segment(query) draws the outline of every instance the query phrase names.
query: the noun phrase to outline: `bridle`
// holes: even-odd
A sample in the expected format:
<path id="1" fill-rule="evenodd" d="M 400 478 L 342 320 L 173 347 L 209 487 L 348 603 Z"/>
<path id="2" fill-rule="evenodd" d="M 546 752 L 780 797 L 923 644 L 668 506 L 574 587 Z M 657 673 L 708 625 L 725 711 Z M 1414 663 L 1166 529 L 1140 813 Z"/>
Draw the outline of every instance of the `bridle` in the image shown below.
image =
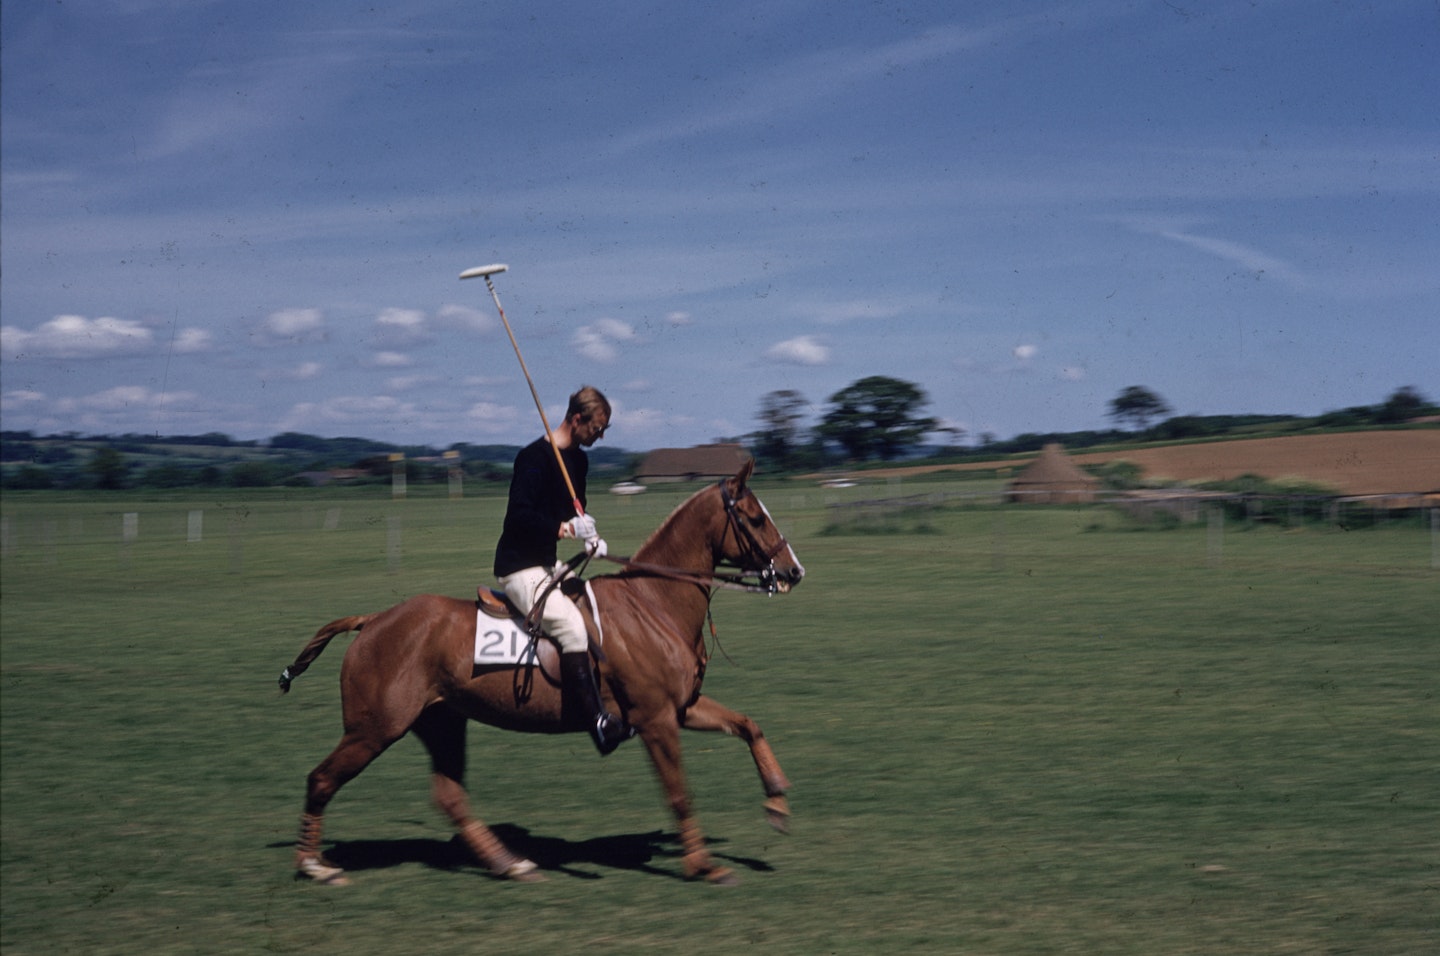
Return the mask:
<path id="1" fill-rule="evenodd" d="M 756 575 L 756 584 L 744 586 L 744 590 L 759 591 L 771 596 L 778 592 L 778 574 L 774 561 L 775 556 L 790 546 L 784 536 L 777 533 L 778 539 L 775 545 L 767 550 L 757 539 L 739 510 L 739 499 L 732 495 L 725 481 L 720 481 L 719 488 L 726 512 L 729 530 L 734 532 L 738 541 L 744 546 L 744 559 L 750 566 L 743 563 L 725 563 L 724 566 L 734 568 L 740 573 L 732 579 L 743 584 L 745 574 Z M 717 561 L 717 567 L 721 566 L 722 561 Z M 723 548 L 724 537 L 720 541 Z"/>
<path id="2" fill-rule="evenodd" d="M 606 556 L 606 560 L 622 565 L 626 568 L 698 585 L 707 589 L 727 589 L 772 596 L 779 591 L 779 575 L 774 562 L 775 556 L 790 546 L 782 534 L 773 548 L 766 549 L 754 535 L 739 509 L 740 499 L 731 494 L 723 479 L 718 486 L 726 514 L 727 526 L 717 548 L 722 550 L 726 539 L 732 532 L 743 551 L 740 561 L 717 560 L 715 566 L 733 569 L 733 573 L 702 573 L 639 561 L 623 556 Z"/>

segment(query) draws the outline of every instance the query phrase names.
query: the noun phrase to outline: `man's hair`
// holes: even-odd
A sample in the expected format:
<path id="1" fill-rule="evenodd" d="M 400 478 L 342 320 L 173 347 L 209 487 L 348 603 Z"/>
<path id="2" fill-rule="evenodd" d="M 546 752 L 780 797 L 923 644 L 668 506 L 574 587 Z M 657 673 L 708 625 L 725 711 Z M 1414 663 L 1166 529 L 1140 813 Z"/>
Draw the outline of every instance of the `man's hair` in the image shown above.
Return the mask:
<path id="1" fill-rule="evenodd" d="M 612 410 L 608 399 L 596 388 L 586 385 L 570 396 L 565 418 L 568 422 L 577 414 L 581 415 L 582 423 L 588 424 L 595 420 L 598 415 L 603 415 L 605 422 L 609 422 Z"/>

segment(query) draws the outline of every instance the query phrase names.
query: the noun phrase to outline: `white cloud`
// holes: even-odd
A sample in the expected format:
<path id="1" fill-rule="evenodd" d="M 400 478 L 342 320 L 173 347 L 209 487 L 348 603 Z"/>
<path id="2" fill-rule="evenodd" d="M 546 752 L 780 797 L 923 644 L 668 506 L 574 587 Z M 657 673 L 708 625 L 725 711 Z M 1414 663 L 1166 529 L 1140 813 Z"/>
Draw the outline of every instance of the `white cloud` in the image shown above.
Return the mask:
<path id="1" fill-rule="evenodd" d="M 59 315 L 31 331 L 12 326 L 0 327 L 0 355 L 16 358 L 103 358 L 146 351 L 154 345 L 154 336 L 150 329 L 133 320 L 103 317 L 92 320 L 79 315 Z"/>
<path id="2" fill-rule="evenodd" d="M 413 360 L 408 355 L 394 351 L 379 351 L 372 356 L 368 364 L 374 367 L 383 368 L 392 368 L 407 367 L 413 364 Z"/>
<path id="3" fill-rule="evenodd" d="M 431 337 L 426 325 L 426 316 L 424 311 L 391 307 L 382 310 L 376 318 L 375 323 L 382 337 L 385 341 L 397 344 L 410 344 L 427 340 Z"/>
<path id="4" fill-rule="evenodd" d="M 1082 366 L 1072 366 L 1064 366 L 1060 371 L 1060 379 L 1067 381 L 1076 382 L 1084 380 L 1087 374 L 1086 369 Z"/>
<path id="5" fill-rule="evenodd" d="M 0 393 L 0 410 L 9 413 L 14 413 L 27 406 L 32 406 L 45 400 L 47 395 L 38 391 L 26 389 L 18 389 Z"/>
<path id="6" fill-rule="evenodd" d="M 437 313 L 437 318 L 442 323 L 477 332 L 488 332 L 494 329 L 498 323 L 488 312 L 462 305 L 448 304 L 441 307 Z"/>
<path id="7" fill-rule="evenodd" d="M 323 370 L 321 363 L 313 361 L 306 361 L 282 373 L 283 377 L 296 381 L 303 381 L 312 379 L 318 376 Z"/>
<path id="8" fill-rule="evenodd" d="M 583 326 L 576 330 L 572 338 L 572 344 L 582 356 L 593 361 L 606 363 L 614 361 L 619 355 L 617 343 L 635 340 L 635 334 L 632 326 L 625 322 L 609 318 L 601 318 L 591 325 Z"/>
<path id="9" fill-rule="evenodd" d="M 193 327 L 179 330 L 173 340 L 172 349 L 175 354 L 193 354 L 209 351 L 213 341 L 213 335 L 207 330 Z"/>
<path id="10" fill-rule="evenodd" d="M 815 366 L 827 364 L 830 360 L 831 350 L 814 336 L 805 335 L 775 344 L 763 353 L 766 359 L 779 363 Z"/>
<path id="11" fill-rule="evenodd" d="M 394 392 L 402 392 L 433 383 L 437 380 L 434 375 L 422 375 L 394 376 L 386 379 L 385 385 L 388 390 Z"/>
<path id="12" fill-rule="evenodd" d="M 295 344 L 323 340 L 325 336 L 325 323 L 322 311 L 314 308 L 294 308 L 281 310 L 271 313 L 261 324 L 262 340 L 270 344 Z"/>
<path id="13" fill-rule="evenodd" d="M 683 311 L 673 311 L 666 314 L 665 318 L 666 322 L 673 326 L 688 326 L 695 323 L 690 313 Z"/>
<path id="14" fill-rule="evenodd" d="M 1034 358 L 1038 351 L 1038 347 L 1032 344 L 1022 344 L 1016 346 L 1013 350 L 1013 354 L 1016 359 L 1023 363 L 1027 363 Z"/>
<path id="15" fill-rule="evenodd" d="M 132 412 L 185 406 L 195 404 L 199 398 L 198 394 L 189 391 L 157 392 L 143 386 L 119 386 L 85 396 L 62 398 L 55 403 L 56 411 L 63 414 Z"/>
<path id="16" fill-rule="evenodd" d="M 527 420 L 515 406 L 505 406 L 487 402 L 480 402 L 471 406 L 464 415 L 465 426 L 483 434 L 492 435 L 509 434 L 518 424 L 522 424 Z"/>
<path id="17" fill-rule="evenodd" d="M 144 353 L 164 347 L 176 354 L 191 354 L 209 351 L 213 340 L 210 331 L 192 327 L 177 330 L 168 341 L 158 341 L 152 329 L 139 321 L 109 317 L 91 319 L 76 315 L 59 315 L 30 331 L 13 326 L 0 327 L 0 351 L 6 358 L 69 358 L 74 359 L 101 358 Z"/>

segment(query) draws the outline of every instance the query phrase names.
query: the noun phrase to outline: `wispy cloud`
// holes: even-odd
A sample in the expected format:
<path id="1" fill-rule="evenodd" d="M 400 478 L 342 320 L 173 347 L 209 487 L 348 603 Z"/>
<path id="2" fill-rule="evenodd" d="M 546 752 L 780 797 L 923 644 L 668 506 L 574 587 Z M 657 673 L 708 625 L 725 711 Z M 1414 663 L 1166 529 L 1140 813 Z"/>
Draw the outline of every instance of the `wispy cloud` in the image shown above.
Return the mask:
<path id="1" fill-rule="evenodd" d="M 1306 278 L 1290 264 L 1278 258 L 1241 243 L 1204 236 L 1175 231 L 1162 231 L 1156 233 L 1159 237 L 1180 243 L 1237 266 L 1244 272 L 1252 275 L 1256 278 L 1271 277 L 1295 286 L 1304 286 L 1308 284 Z"/>
<path id="2" fill-rule="evenodd" d="M 903 314 L 906 307 L 895 303 L 866 300 L 853 300 L 836 302 L 817 302 L 803 303 L 796 306 L 793 311 L 822 324 L 840 324 L 855 321 L 873 321 L 893 319 Z"/>
<path id="3" fill-rule="evenodd" d="M 612 152 L 625 153 L 652 147 L 663 142 L 723 131 L 800 110 L 819 101 L 831 99 L 868 80 L 925 63 L 941 60 L 964 50 L 980 47 L 1032 20 L 1028 16 L 996 26 L 976 29 L 953 25 L 943 26 L 913 37 L 867 49 L 841 47 L 799 57 L 754 74 L 730 78 L 726 88 L 740 87 L 742 92 L 710 110 L 698 107 L 683 117 L 638 129 L 611 141 Z"/>

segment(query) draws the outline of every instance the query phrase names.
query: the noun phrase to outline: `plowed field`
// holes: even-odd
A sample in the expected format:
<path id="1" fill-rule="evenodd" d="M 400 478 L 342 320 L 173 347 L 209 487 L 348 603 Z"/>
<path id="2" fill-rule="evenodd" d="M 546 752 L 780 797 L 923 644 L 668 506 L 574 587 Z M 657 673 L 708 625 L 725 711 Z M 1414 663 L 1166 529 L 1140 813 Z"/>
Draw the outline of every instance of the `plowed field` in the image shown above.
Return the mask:
<path id="1" fill-rule="evenodd" d="M 1082 465 L 1124 460 L 1140 465 L 1146 479 L 1169 479 L 1185 482 L 1230 479 L 1252 473 L 1272 480 L 1294 478 L 1322 484 L 1345 495 L 1440 492 L 1440 429 L 1398 431 L 1368 431 L 1241 440 L 1070 454 L 1073 461 Z M 941 470 L 978 470 L 996 467 L 993 462 L 894 470 L 894 474 Z M 1003 463 L 1019 469 L 1026 460 L 1015 460 Z M 893 472 L 865 472 L 876 477 Z"/>
<path id="2" fill-rule="evenodd" d="M 1298 478 L 1320 483 L 1348 495 L 1358 495 L 1440 491 L 1440 430 L 1382 431 L 1311 435 L 1150 448 L 1117 453 L 1075 454 L 1072 459 L 1081 464 L 1123 459 L 1141 465 L 1147 478 L 1168 478 L 1180 481 L 1224 480 L 1250 473 L 1271 479 Z"/>

